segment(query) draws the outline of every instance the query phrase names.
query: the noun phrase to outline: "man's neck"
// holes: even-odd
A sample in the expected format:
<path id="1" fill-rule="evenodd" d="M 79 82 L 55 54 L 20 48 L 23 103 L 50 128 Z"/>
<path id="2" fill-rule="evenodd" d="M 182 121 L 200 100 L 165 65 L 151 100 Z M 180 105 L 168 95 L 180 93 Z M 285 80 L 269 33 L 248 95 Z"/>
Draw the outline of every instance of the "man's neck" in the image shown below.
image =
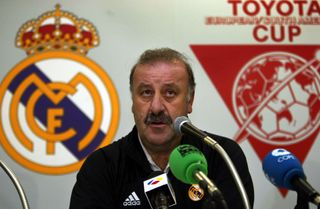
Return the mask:
<path id="1" fill-rule="evenodd" d="M 170 155 L 168 154 L 163 154 L 165 155 L 160 154 L 156 153 L 158 154 L 151 154 L 149 153 L 152 159 L 157 166 L 163 171 L 165 170 L 168 164 L 169 158 Z"/>
<path id="2" fill-rule="evenodd" d="M 147 160 L 152 164 L 151 159 L 152 159 L 153 163 L 157 165 L 162 171 L 164 171 L 168 165 L 169 158 L 172 151 L 178 144 L 162 145 L 158 147 L 154 147 L 146 145 L 143 142 L 139 136 L 139 140 L 143 148 L 144 152 L 148 155 L 150 155 L 146 157 L 152 158 Z M 180 143 L 179 141 L 178 143 Z"/>

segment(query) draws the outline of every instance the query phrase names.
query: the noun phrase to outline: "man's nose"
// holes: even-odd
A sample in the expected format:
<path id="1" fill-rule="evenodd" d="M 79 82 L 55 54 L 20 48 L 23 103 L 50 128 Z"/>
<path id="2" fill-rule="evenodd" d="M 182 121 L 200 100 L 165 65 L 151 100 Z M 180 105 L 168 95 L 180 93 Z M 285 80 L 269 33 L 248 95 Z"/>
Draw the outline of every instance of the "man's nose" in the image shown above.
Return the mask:
<path id="1" fill-rule="evenodd" d="M 155 94 L 151 102 L 151 107 L 150 107 L 152 112 L 155 114 L 157 114 L 163 111 L 164 109 L 164 105 L 163 101 L 164 101 L 161 95 L 162 94 Z"/>

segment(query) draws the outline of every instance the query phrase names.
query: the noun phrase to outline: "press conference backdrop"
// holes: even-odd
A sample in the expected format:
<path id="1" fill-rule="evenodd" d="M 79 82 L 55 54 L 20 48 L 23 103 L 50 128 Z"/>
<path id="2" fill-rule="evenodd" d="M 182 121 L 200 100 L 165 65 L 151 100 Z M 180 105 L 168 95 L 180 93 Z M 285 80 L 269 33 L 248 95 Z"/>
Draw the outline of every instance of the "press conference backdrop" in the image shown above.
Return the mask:
<path id="1" fill-rule="evenodd" d="M 146 48 L 170 47 L 183 52 L 190 58 L 197 82 L 194 106 L 191 121 L 201 129 L 232 138 L 238 142 L 246 154 L 255 187 L 255 208 L 271 209 L 278 208 L 294 208 L 296 195 L 293 191 L 279 190 L 268 182 L 262 171 L 261 162 L 266 153 L 276 147 L 282 147 L 292 151 L 301 161 L 309 181 L 319 192 L 320 188 L 319 152 L 320 140 L 319 132 L 320 118 L 319 108 L 320 80 L 318 62 L 320 58 L 320 31 L 319 27 L 320 1 L 307 0 L 302 2 L 290 0 L 265 1 L 251 0 L 246 1 L 208 0 L 195 1 L 191 0 L 116 0 L 93 0 L 43 1 L 1 0 L 0 5 L 0 46 L 1 50 L 0 65 L 1 136 L 0 157 L 16 174 L 24 189 L 32 209 L 47 209 L 68 208 L 70 194 L 82 161 L 91 151 L 121 137 L 131 130 L 134 123 L 131 111 L 131 102 L 128 81 L 130 68 Z M 0 170 L 0 209 L 16 209 L 21 207 L 18 194 L 6 174 Z M 61 17 L 60 32 L 65 36 L 53 36 L 54 17 Z M 62 91 L 63 102 L 49 93 Z M 50 54 L 47 43 L 59 52 Z M 61 43 L 53 42 L 54 37 L 60 37 Z M 82 24 L 80 31 L 74 30 Z M 78 73 L 83 76 L 75 78 Z M 74 95 L 70 89 L 76 90 Z M 57 102 L 48 104 L 50 100 Z"/>

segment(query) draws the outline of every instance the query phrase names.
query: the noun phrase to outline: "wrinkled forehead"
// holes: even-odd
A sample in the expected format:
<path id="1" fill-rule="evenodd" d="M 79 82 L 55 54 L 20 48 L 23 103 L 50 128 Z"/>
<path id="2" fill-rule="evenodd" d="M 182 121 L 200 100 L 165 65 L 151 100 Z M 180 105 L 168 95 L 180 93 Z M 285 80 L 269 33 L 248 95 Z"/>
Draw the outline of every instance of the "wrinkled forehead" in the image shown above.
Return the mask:
<path id="1" fill-rule="evenodd" d="M 183 76 L 187 76 L 187 71 L 185 66 L 184 63 L 178 61 L 176 62 L 169 62 L 157 61 L 159 62 L 155 62 L 147 64 L 140 64 L 136 66 L 133 76 L 134 81 L 137 77 L 146 76 L 147 76 L 154 77 L 152 76 L 158 77 Z"/>
<path id="2" fill-rule="evenodd" d="M 147 61 L 145 62 L 139 63 L 136 65 L 136 69 L 137 68 L 144 66 L 151 67 L 163 66 L 178 67 L 186 68 L 186 67 L 185 63 L 180 60 L 176 59 L 169 59 L 171 60 L 164 59 L 160 59 L 158 60 Z"/>
<path id="3" fill-rule="evenodd" d="M 180 86 L 181 84 L 185 89 L 188 81 L 188 76 L 185 67 L 180 63 L 157 62 L 157 63 L 150 64 L 137 66 L 136 71 L 133 76 L 133 86 L 148 85 L 153 85 L 160 86 L 171 85 L 175 84 Z"/>
<path id="4" fill-rule="evenodd" d="M 145 64 L 162 63 L 185 63 L 182 60 L 174 57 L 170 57 L 162 56 L 161 57 L 153 58 L 154 59 L 149 59 L 139 60 L 141 61 L 136 64 L 141 64 L 141 65 Z"/>

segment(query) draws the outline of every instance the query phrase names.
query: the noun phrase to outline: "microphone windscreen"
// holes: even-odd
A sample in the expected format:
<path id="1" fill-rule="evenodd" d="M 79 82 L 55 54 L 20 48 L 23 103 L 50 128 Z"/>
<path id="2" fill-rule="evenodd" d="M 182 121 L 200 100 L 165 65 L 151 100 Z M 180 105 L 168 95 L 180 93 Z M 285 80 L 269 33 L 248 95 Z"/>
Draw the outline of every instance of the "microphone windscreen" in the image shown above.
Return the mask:
<path id="1" fill-rule="evenodd" d="M 196 171 L 202 171 L 206 176 L 208 172 L 207 167 L 207 162 L 205 157 L 202 152 L 195 147 L 194 146 L 185 144 L 186 145 L 180 145 L 174 149 L 170 155 L 169 159 L 169 163 L 170 169 L 175 177 L 181 181 L 188 184 L 194 184 L 198 183 L 197 179 L 194 176 Z"/>
<path id="2" fill-rule="evenodd" d="M 174 122 L 174 128 L 176 132 L 182 134 L 181 129 L 181 125 L 186 122 L 190 122 L 189 118 L 185 116 L 180 116 L 176 118 Z"/>
<path id="3" fill-rule="evenodd" d="M 297 158 L 293 154 L 286 150 L 281 148 L 277 149 L 275 149 L 268 153 L 263 160 L 263 170 L 268 180 L 273 184 L 278 187 L 294 190 L 292 183 L 292 181 L 294 177 L 298 177 L 305 178 L 305 175 L 301 164 Z"/>

